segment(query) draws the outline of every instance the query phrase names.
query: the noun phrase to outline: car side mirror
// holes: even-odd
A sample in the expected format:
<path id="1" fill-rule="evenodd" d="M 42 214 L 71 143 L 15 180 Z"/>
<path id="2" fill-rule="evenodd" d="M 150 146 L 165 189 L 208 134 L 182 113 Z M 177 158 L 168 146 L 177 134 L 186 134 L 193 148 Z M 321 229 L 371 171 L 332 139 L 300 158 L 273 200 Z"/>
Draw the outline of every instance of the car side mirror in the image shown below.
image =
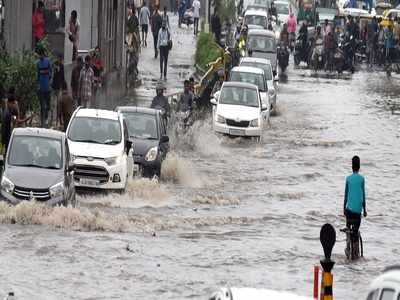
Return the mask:
<path id="1" fill-rule="evenodd" d="M 160 140 L 161 143 L 169 143 L 170 139 L 169 140 L 169 136 L 165 135 L 163 135 Z"/>
<path id="2" fill-rule="evenodd" d="M 72 162 L 70 162 L 67 168 L 67 172 L 71 172 L 75 170 L 75 164 Z"/>
<path id="3" fill-rule="evenodd" d="M 129 154 L 129 152 L 132 147 L 133 143 L 131 140 L 127 140 L 126 143 L 126 152 L 128 156 Z"/>
<path id="4" fill-rule="evenodd" d="M 217 105 L 217 100 L 214 98 L 213 97 L 210 101 L 211 104 L 213 105 Z"/>

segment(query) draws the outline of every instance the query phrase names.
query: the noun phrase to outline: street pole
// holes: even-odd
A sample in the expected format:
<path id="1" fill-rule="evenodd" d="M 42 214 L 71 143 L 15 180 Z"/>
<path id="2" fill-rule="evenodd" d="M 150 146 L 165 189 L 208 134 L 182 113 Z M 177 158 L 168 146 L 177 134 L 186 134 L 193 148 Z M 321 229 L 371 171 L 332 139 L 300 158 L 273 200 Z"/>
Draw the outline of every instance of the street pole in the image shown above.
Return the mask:
<path id="1" fill-rule="evenodd" d="M 207 34 L 209 31 L 209 27 L 210 11 L 210 5 L 209 1 L 211 0 L 205 0 L 205 17 L 204 26 L 204 30 Z"/>

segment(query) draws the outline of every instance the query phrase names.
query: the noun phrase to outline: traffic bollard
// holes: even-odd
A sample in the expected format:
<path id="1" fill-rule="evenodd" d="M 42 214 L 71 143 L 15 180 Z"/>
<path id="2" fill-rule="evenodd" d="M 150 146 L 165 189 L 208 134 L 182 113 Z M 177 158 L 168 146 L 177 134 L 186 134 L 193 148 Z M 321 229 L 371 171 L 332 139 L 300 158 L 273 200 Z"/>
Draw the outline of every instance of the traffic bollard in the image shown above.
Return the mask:
<path id="1" fill-rule="evenodd" d="M 322 281 L 323 285 L 323 295 L 321 296 L 321 300 L 333 300 L 333 276 L 331 272 L 335 263 L 335 262 L 331 260 L 331 256 L 333 247 L 336 241 L 336 234 L 335 230 L 332 225 L 326 224 L 322 226 L 320 234 L 320 240 L 324 251 L 325 259 L 321 260 L 320 262 L 323 269 Z"/>

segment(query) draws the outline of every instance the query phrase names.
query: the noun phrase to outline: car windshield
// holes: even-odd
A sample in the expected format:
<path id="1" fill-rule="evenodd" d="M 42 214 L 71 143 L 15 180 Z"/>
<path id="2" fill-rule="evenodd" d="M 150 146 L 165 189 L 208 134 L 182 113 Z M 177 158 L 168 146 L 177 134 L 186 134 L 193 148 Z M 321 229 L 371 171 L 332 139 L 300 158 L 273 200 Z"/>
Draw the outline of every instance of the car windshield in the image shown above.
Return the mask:
<path id="1" fill-rule="evenodd" d="M 249 35 L 248 38 L 248 48 L 254 51 L 268 52 L 275 53 L 276 51 L 276 46 L 275 39 L 274 39 L 270 37 L 257 35 Z"/>
<path id="2" fill-rule="evenodd" d="M 121 143 L 121 129 L 120 122 L 117 120 L 106 119 L 102 118 L 88 117 L 77 117 L 72 120 L 68 134 L 68 138 L 72 141 L 79 142 L 115 145 Z"/>
<path id="3" fill-rule="evenodd" d="M 269 81 L 273 80 L 272 75 L 272 69 L 270 64 L 261 63 L 251 62 L 243 62 L 239 65 L 241 66 L 245 66 L 261 68 L 263 70 L 267 81 Z"/>
<path id="4" fill-rule="evenodd" d="M 33 167 L 49 169 L 61 169 L 63 165 L 62 160 L 62 146 L 61 140 L 41 137 L 33 136 L 14 136 L 9 153 L 8 163 L 13 166 L 18 166 Z"/>
<path id="5" fill-rule="evenodd" d="M 219 104 L 237 105 L 255 107 L 259 107 L 259 100 L 257 96 L 257 90 L 248 88 L 238 87 L 228 86 L 230 87 L 223 87 L 221 93 L 219 97 Z"/>
<path id="6" fill-rule="evenodd" d="M 144 139 L 158 139 L 158 133 L 157 128 L 156 115 L 136 112 L 131 112 L 127 113 L 123 113 L 125 119 L 127 123 L 129 135 L 132 137 Z"/>
<path id="7" fill-rule="evenodd" d="M 289 15 L 289 8 L 287 3 L 275 3 L 276 9 L 278 14 Z"/>
<path id="8" fill-rule="evenodd" d="M 246 16 L 245 17 L 245 23 L 248 25 L 255 25 L 263 27 L 265 27 L 267 23 L 267 20 L 265 16 L 253 15 L 248 15 Z"/>
<path id="9" fill-rule="evenodd" d="M 265 85 L 264 78 L 262 74 L 251 73 L 247 72 L 246 72 L 235 71 L 231 72 L 230 80 L 233 81 L 249 83 L 253 84 L 257 86 L 258 86 L 260 92 L 264 92 L 265 90 Z"/>

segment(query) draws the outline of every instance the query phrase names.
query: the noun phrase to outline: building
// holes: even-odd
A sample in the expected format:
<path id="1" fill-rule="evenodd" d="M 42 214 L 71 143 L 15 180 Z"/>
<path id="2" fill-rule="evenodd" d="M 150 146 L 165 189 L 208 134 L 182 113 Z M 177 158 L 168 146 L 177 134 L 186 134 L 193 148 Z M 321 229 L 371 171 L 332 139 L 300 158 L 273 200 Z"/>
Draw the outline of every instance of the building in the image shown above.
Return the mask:
<path id="1" fill-rule="evenodd" d="M 125 73 L 125 51 L 124 40 L 125 36 L 126 0 L 42 0 L 45 5 L 45 25 L 46 35 L 51 49 L 56 53 L 63 54 L 66 67 L 66 78 L 70 78 L 68 73 L 72 68 L 72 45 L 67 34 L 70 15 L 73 10 L 77 11 L 80 24 L 79 51 L 83 56 L 96 46 L 100 46 L 102 58 L 105 65 L 104 73 L 107 79 L 107 84 L 104 89 L 105 97 L 115 96 L 116 97 L 123 96 L 125 89 L 119 85 L 115 92 L 119 95 L 112 95 L 109 93 L 115 91 L 107 86 L 125 81 L 120 79 Z M 0 39 L 2 29 L 4 33 L 3 38 L 7 51 L 11 53 L 33 48 L 32 27 L 32 16 L 39 0 L 0 0 Z M 4 31 L 1 25 L 4 19 Z"/>

